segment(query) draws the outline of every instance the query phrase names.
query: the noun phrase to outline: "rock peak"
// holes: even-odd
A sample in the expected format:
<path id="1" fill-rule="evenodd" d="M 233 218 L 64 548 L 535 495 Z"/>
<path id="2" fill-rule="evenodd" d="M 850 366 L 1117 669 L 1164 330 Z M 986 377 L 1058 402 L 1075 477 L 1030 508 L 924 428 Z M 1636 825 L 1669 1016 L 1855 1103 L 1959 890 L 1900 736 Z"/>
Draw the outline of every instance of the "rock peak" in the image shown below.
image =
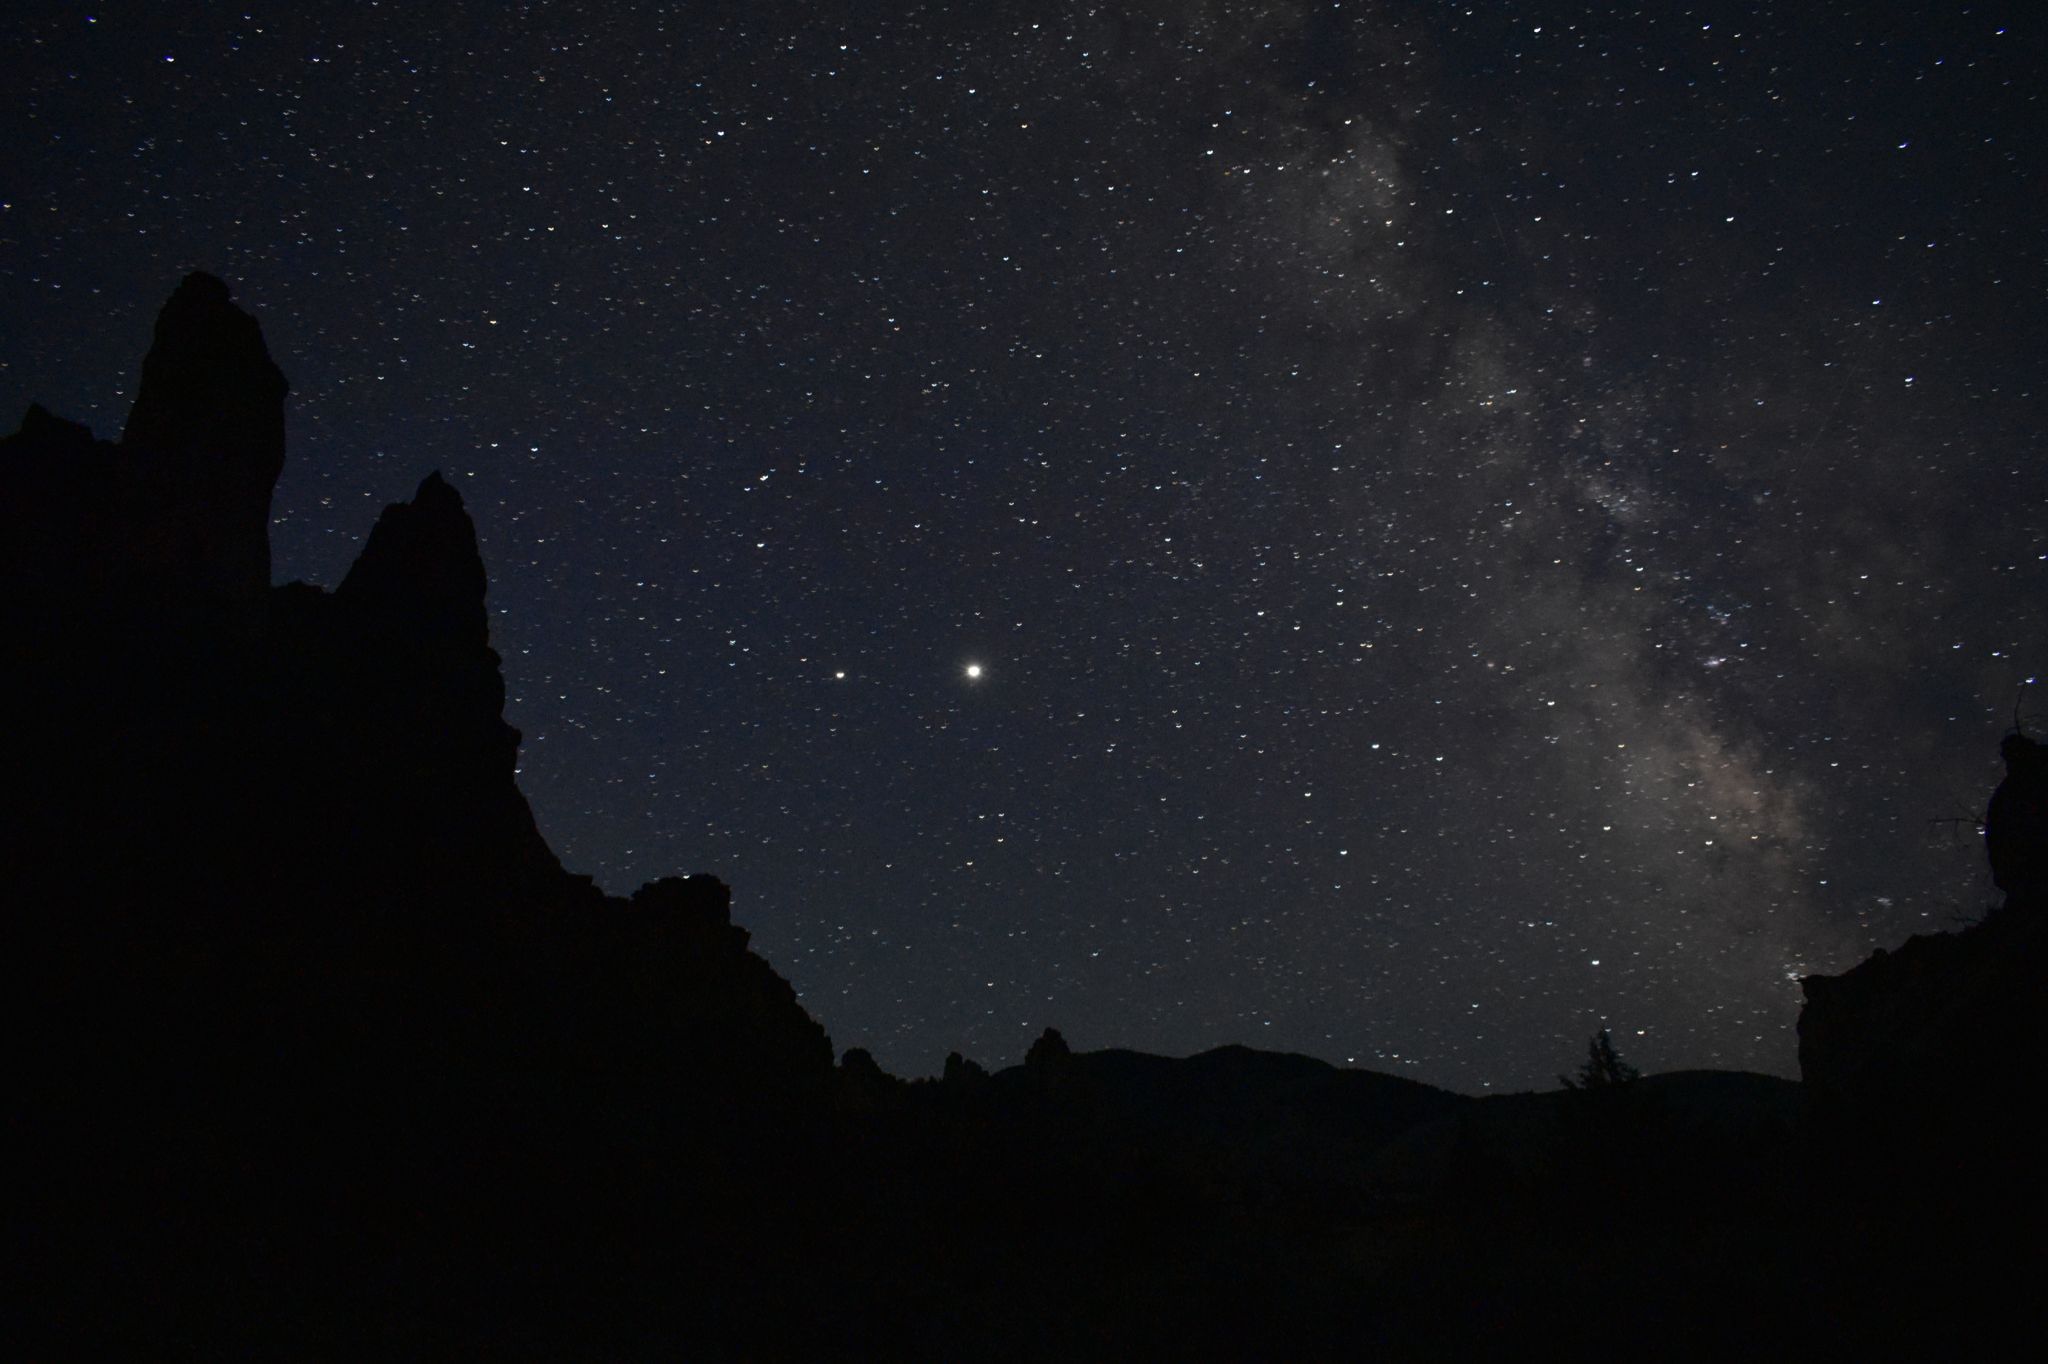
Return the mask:
<path id="1" fill-rule="evenodd" d="M 256 320 L 234 304 L 228 285 L 212 275 L 194 272 L 181 282 L 157 317 L 152 345 L 143 363 L 136 396 L 120 442 L 123 448 L 172 466 L 158 471 L 167 484 L 180 484 L 195 506 L 205 508 L 213 524 L 203 529 L 219 548 L 214 570 L 225 589 L 258 592 L 270 586 L 268 527 L 270 500 L 284 460 L 284 401 L 290 386 L 268 352 Z"/>
<path id="2" fill-rule="evenodd" d="M 56 623 L 89 598 L 101 613 L 119 604 L 247 615 L 262 603 L 270 585 L 269 506 L 284 457 L 284 401 L 289 385 L 269 355 L 256 320 L 234 305 L 227 285 L 210 275 L 194 274 L 181 283 L 160 312 L 121 442 L 98 442 L 87 428 L 32 405 L 18 432 L 0 444 L 0 559 L 25 611 Z"/>
<path id="3" fill-rule="evenodd" d="M 234 304 L 228 285 L 212 275 L 195 272 L 182 281 L 160 311 L 121 444 L 169 453 L 213 452 L 281 466 L 283 454 L 283 402 L 290 385 L 270 356 L 255 318 Z"/>
<path id="4" fill-rule="evenodd" d="M 1984 820 L 1985 841 L 1995 884 L 2005 893 L 2007 908 L 2048 909 L 2048 747 L 2017 731 L 2004 737 L 2000 751 L 2007 773 L 1991 797 Z"/>
<path id="5" fill-rule="evenodd" d="M 420 484 L 411 502 L 387 505 L 374 526 L 362 552 L 337 590 L 337 598 L 358 606 L 374 608 L 381 617 L 461 647 L 487 648 L 488 622 L 485 606 L 487 579 L 473 524 L 457 491 L 436 470 Z"/>
<path id="6" fill-rule="evenodd" d="M 464 506 L 460 495 L 453 486 L 447 482 L 438 469 L 427 475 L 415 492 L 414 503 L 415 507 L 432 510 L 441 515 L 463 512 Z"/>

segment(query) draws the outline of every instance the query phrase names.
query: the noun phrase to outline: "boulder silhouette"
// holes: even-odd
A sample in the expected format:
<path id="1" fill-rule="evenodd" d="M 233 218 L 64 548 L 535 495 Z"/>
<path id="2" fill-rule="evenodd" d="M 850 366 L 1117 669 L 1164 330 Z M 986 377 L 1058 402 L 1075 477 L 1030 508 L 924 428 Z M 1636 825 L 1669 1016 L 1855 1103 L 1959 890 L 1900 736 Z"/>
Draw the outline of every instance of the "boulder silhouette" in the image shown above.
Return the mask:
<path id="1" fill-rule="evenodd" d="M 1995 884 L 2005 893 L 2008 907 L 2048 908 L 2048 747 L 2019 733 L 2007 735 L 2000 747 L 2007 773 L 1991 796 L 1984 821 L 1986 847 Z"/>

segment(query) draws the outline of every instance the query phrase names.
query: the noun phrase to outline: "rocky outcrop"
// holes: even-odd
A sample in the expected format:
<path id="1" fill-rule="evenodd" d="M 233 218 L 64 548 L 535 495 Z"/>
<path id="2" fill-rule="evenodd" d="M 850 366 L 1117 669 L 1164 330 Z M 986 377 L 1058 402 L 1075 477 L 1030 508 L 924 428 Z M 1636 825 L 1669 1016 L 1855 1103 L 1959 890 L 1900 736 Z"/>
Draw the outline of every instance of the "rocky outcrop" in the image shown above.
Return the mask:
<path id="1" fill-rule="evenodd" d="M 2048 966 L 2048 909 L 2040 900 L 2039 869 L 2048 863 L 2048 824 L 2040 814 L 2044 777 L 2041 747 L 2015 733 L 2001 745 L 2008 774 L 1991 799 L 1986 821 L 1987 852 L 2006 903 L 1981 922 L 1957 932 L 1914 936 L 1896 950 L 1880 949 L 1844 974 L 1806 976 L 1798 1029 L 1801 1072 L 1817 1122 L 1837 1133 L 1854 1132 L 1854 1144 L 1878 1160 L 1929 1155 L 1957 1143 L 1967 1144 L 1979 1155 L 2017 1155 L 2032 1136 L 2011 1118 L 2012 1095 L 2032 1092 L 2048 1075 L 2041 1044 L 2048 1039 L 2048 1010 L 2041 1003 L 2040 982 Z"/>
<path id="2" fill-rule="evenodd" d="M 280 721 L 271 742 L 308 749 L 293 768 L 312 779 L 300 799 L 327 812 L 329 822 L 406 859 L 407 879 L 464 899 L 554 898 L 561 867 L 541 837 L 514 777 L 521 734 L 502 719 L 505 692 L 499 655 L 489 646 L 485 572 L 472 522 L 456 492 L 436 472 L 423 481 L 413 500 L 385 507 L 354 565 L 332 596 L 300 585 L 280 590 L 273 600 L 266 710 Z"/>
<path id="3" fill-rule="evenodd" d="M 1823 1146 L 1838 1161 L 1851 1152 L 1878 1163 L 1969 1155 L 1971 1167 L 1996 1170 L 2032 1145 L 2031 1125 L 2016 1122 L 2016 1106 L 2048 1077 L 2042 1050 L 2048 1031 L 2040 984 L 2048 967 L 2048 920 L 2036 912 L 2009 908 L 1957 933 L 1917 935 L 1895 950 L 1878 952 L 1840 976 L 1807 976 L 1798 1030 L 1801 1073 Z"/>
<path id="4" fill-rule="evenodd" d="M 1047 1027 L 1033 1043 L 1027 1052 L 1024 1066 L 1048 1072 L 1055 1070 L 1066 1063 L 1071 1056 L 1071 1049 L 1061 1033 L 1055 1028 Z"/>
<path id="5" fill-rule="evenodd" d="M 1306 1058 L 1226 1047 L 1185 1059 L 1074 1049 L 1048 1028 L 1021 1064 L 993 1074 L 953 1053 L 941 1082 L 898 1082 L 857 1049 L 834 1069 L 830 1040 L 732 920 L 732 890 L 712 876 L 660 879 L 621 899 L 561 869 L 519 792 L 475 529 L 456 489 L 436 474 L 383 513 L 340 587 L 268 586 L 262 514 L 282 451 L 284 381 L 220 282 L 195 276 L 167 308 L 121 443 L 34 408 L 0 448 L 0 691 L 14 725 L 0 797 L 0 908 L 10 1020 L 11 1246 L 32 1276 L 9 1284 L 36 1319 L 17 1352 L 31 1357 L 573 1355 L 735 1358 L 1419 1357 L 1670 1352 L 1672 1322 L 1709 1358 L 1773 1342 L 1785 1353 L 1842 1353 L 1844 1319 L 1867 1321 L 1847 1343 L 1897 1351 L 1930 1246 L 1952 1282 L 1983 1282 L 2015 1182 L 1980 1186 L 1973 1215 L 1937 1163 L 2025 1150 L 2013 1103 L 2040 1079 L 2035 1008 L 2048 920 L 2009 909 L 1968 933 L 1918 939 L 1839 977 L 1809 979 L 1801 1049 L 1832 1166 L 1899 1132 L 1918 1143 L 1838 1202 L 1815 1198 L 1785 1169 L 1798 1088 L 1763 1076 L 1698 1075 L 1484 1101 Z"/>
<path id="6" fill-rule="evenodd" d="M 289 384 L 269 355 L 256 320 L 233 304 L 228 286 L 213 276 L 195 272 L 180 283 L 160 314 L 120 445 L 151 475 L 149 482 L 179 511 L 169 551 L 178 556 L 172 568 L 181 578 L 190 573 L 193 587 L 229 595 L 259 594 L 270 586 L 268 518 L 271 497 L 285 457 L 284 403 Z"/>
<path id="7" fill-rule="evenodd" d="M 661 880 L 625 901 L 561 869 L 514 780 L 520 734 L 503 720 L 505 686 L 488 631 L 487 575 L 463 500 L 437 473 L 383 513 L 339 589 L 268 585 L 267 505 L 283 458 L 285 384 L 255 324 L 217 279 L 195 274 L 180 285 L 159 320 L 132 414 L 118 445 L 36 407 L 0 446 L 0 686 L 19 727 L 0 814 L 18 850 L 0 865 L 9 994 L 24 1020 L 22 1094 L 45 1156 L 91 1154 L 95 1178 L 147 1191 L 127 1217 L 210 1179 L 259 1202 L 319 1166 L 335 1189 L 372 1184 L 400 1202 L 434 1180 L 437 1160 L 526 1169 L 559 1153 L 674 1144 L 704 1106 L 743 1098 L 756 1114 L 833 1074 L 830 1040 L 730 919 L 730 892 L 712 877 Z M 82 1198 L 90 1183 L 49 1187 Z"/>
<path id="8" fill-rule="evenodd" d="M 436 471 L 424 479 L 412 501 L 385 507 L 362 550 L 335 595 L 359 616 L 410 639 L 474 651 L 488 649 L 488 622 L 484 605 L 486 574 L 471 521 L 458 494 Z"/>
<path id="9" fill-rule="evenodd" d="M 255 609 L 270 585 L 268 510 L 283 459 L 286 380 L 268 355 L 255 320 L 235 306 L 224 283 L 208 275 L 193 274 L 178 287 L 158 320 L 128 423 L 119 444 L 96 440 L 87 429 L 32 406 L 17 434 L 0 442 L 0 568 L 11 597 L 0 609 L 13 635 L 25 628 L 71 640 L 79 633 L 80 611 L 123 630 L 144 630 L 169 615 L 184 629 L 196 611 L 212 617 Z"/>

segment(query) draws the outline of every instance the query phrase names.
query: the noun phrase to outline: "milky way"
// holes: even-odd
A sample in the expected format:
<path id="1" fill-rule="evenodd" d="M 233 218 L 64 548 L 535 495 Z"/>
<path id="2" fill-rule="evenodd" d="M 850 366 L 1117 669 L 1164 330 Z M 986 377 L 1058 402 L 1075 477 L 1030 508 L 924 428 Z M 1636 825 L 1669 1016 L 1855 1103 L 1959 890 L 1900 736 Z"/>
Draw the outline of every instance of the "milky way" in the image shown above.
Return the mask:
<path id="1" fill-rule="evenodd" d="M 380 507 L 444 468 L 478 519 L 529 797 L 563 860 L 618 892 L 667 872 L 711 870 L 735 885 L 736 913 L 841 1044 L 926 1074 L 951 1050 L 1006 1064 L 1048 1023 L 1074 1042 L 1184 1053 L 1228 1041 L 1309 1052 L 1471 1090 L 1551 1083 L 1604 1024 L 1646 1070 L 1708 1065 L 1793 1073 L 1798 976 L 1981 914 L 1994 897 L 1974 831 L 2022 681 L 2048 668 L 2048 497 L 2040 366 L 2048 336 L 2043 17 L 2032 7 L 1584 8 L 1156 1 L 1118 5 L 382 5 L 34 13 L 7 36 L 0 397 L 118 430 L 153 310 L 186 268 L 228 277 L 295 385 L 273 531 L 279 575 L 336 583 Z"/>

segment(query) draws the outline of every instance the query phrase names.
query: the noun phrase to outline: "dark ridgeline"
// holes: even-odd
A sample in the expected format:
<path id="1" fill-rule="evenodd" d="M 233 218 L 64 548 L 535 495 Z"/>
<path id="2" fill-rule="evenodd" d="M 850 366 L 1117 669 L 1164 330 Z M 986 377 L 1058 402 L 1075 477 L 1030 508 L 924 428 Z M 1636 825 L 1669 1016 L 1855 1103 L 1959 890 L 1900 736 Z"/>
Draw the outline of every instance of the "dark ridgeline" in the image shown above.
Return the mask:
<path id="1" fill-rule="evenodd" d="M 2041 852 L 2039 750 L 2015 751 L 1987 823 L 2005 909 L 1968 933 L 1917 939 L 1838 978 L 1810 978 L 1800 1046 L 1807 1084 L 1718 1071 L 1637 1077 L 1606 1042 L 1578 1090 L 1474 1100 L 1387 1076 L 1230 1046 L 1181 1061 L 1121 1051 L 1075 1052 L 1049 1028 L 1020 1065 L 992 1073 L 955 1054 L 940 1081 L 901 1082 L 856 1049 L 834 1068 L 829 1040 L 730 920 L 730 892 L 712 876 L 662 879 L 621 900 L 560 868 L 519 793 L 472 521 L 438 474 L 383 515 L 339 588 L 270 587 L 266 511 L 283 456 L 285 380 L 221 282 L 195 274 L 165 308 L 119 445 L 35 408 L 0 448 L 0 664 L 12 724 L 2 817 L 16 851 L 0 869 L 15 1050 L 9 1129 L 21 1136 L 13 1333 L 44 1355 L 677 1355 L 715 1358 L 1464 1357 L 1474 1353 L 1726 1356 L 1938 1346 L 1945 1331 L 2013 1325 L 2035 1294 L 2004 1295 L 2003 1223 L 2041 1210 L 2030 1129 L 2013 1115 L 2040 1086 Z"/>

